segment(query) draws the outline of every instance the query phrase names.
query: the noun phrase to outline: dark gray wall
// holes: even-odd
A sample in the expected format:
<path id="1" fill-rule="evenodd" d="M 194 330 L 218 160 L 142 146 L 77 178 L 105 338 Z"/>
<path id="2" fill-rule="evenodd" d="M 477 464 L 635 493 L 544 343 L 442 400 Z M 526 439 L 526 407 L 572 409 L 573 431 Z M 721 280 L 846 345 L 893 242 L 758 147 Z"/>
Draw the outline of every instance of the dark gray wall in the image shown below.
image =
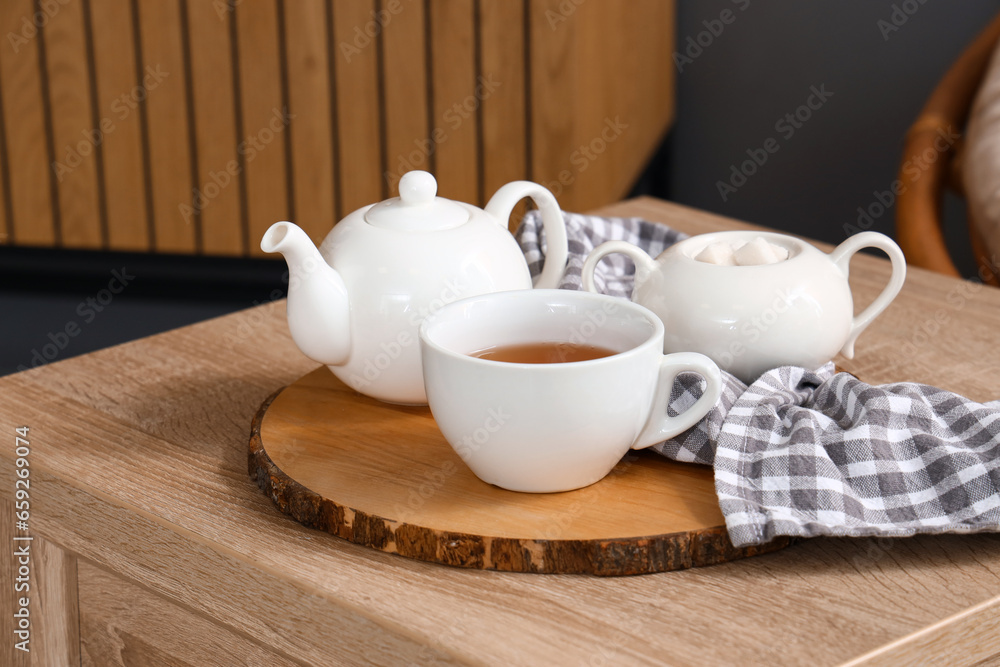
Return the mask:
<path id="1" fill-rule="evenodd" d="M 669 197 L 680 203 L 831 242 L 844 239 L 844 225 L 858 220 L 857 208 L 875 202 L 874 191 L 886 191 L 897 177 L 905 133 L 947 67 L 1000 8 L 998 0 L 907 0 L 849 0 L 814 2 L 743 0 L 678 1 L 677 49 L 684 54 L 691 39 L 708 30 L 703 22 L 717 20 L 725 9 L 730 24 L 712 23 L 718 33 L 692 62 L 682 62 L 677 78 L 678 113 L 669 148 Z M 731 168 L 750 158 L 745 151 L 761 149 L 770 137 L 779 148 L 724 202 L 716 182 L 730 180 Z M 776 122 L 808 101 L 812 85 L 833 93 L 791 137 L 785 124 L 776 129 Z M 874 230 L 892 233 L 895 212 L 894 206 L 875 221 Z M 948 208 L 959 240 L 964 236 L 962 209 L 951 202 Z"/>

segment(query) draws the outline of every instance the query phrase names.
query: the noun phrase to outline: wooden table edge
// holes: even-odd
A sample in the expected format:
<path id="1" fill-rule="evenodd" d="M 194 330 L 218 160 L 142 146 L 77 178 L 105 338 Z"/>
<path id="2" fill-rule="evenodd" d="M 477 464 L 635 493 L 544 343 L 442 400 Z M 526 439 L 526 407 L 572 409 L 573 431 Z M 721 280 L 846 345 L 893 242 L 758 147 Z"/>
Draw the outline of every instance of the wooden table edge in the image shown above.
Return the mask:
<path id="1" fill-rule="evenodd" d="M 968 608 L 958 613 L 911 633 L 842 664 L 841 667 L 863 667 L 889 666 L 905 664 L 952 664 L 975 665 L 986 660 L 1000 656 L 1000 595 Z M 979 641 L 968 641 L 976 637 Z"/>

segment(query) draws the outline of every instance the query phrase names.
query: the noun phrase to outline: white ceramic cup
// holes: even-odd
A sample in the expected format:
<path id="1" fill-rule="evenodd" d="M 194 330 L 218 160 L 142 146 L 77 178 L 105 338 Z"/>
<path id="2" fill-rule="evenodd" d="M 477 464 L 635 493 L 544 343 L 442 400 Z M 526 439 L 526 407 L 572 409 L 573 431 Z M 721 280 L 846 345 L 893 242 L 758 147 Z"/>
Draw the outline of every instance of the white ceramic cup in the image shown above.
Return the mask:
<path id="1" fill-rule="evenodd" d="M 708 357 L 695 353 L 662 354 L 664 329 L 660 319 L 645 307 L 620 299 L 581 291 L 537 290 L 485 294 L 448 304 L 421 325 L 420 335 L 425 387 L 431 411 L 447 441 L 481 480 L 510 490 L 526 492 L 560 492 L 587 486 L 605 477 L 629 449 L 641 449 L 674 436 L 694 425 L 713 407 L 722 390 L 721 371 Z M 594 345 L 616 351 L 613 355 L 587 361 L 543 364 L 511 363 L 469 356 L 492 347 L 544 342 Z M 700 374 L 706 382 L 704 394 L 685 412 L 671 417 L 666 409 L 676 376 L 684 371 Z"/>

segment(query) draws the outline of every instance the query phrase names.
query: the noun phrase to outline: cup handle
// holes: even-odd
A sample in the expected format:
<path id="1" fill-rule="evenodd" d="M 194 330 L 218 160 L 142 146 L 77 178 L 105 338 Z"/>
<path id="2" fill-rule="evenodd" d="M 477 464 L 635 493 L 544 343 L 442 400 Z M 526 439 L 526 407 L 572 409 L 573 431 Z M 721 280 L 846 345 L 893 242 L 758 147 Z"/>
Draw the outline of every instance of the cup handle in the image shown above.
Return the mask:
<path id="1" fill-rule="evenodd" d="M 849 264 L 853 255 L 863 248 L 872 247 L 883 250 L 889 257 L 892 267 L 892 274 L 886 287 L 867 308 L 853 319 L 850 333 L 840 352 L 848 359 L 854 358 L 854 347 L 856 340 L 875 318 L 883 312 L 898 294 L 904 284 L 906 273 L 906 262 L 904 254 L 897 244 L 886 235 L 875 232 L 862 232 L 847 239 L 830 253 L 829 257 L 838 267 L 846 279 L 849 275 Z"/>
<path id="2" fill-rule="evenodd" d="M 522 198 L 529 197 L 534 201 L 540 211 L 546 238 L 547 249 L 542 271 L 534 281 L 534 287 L 555 289 L 559 287 L 568 259 L 568 242 L 564 219 L 558 203 L 554 195 L 546 188 L 530 181 L 514 181 L 499 188 L 485 207 L 485 211 L 499 220 L 502 226 L 506 229 L 510 215 L 514 207 Z"/>
<path id="3" fill-rule="evenodd" d="M 658 381 L 653 404 L 653 413 L 631 449 L 642 449 L 671 438 L 693 426 L 700 420 L 714 407 L 722 392 L 722 377 L 718 366 L 710 359 L 702 354 L 686 352 L 665 355 L 661 358 Z M 693 372 L 702 376 L 706 382 L 704 393 L 690 408 L 677 416 L 668 416 L 667 409 L 676 377 L 683 372 Z"/>
<path id="4" fill-rule="evenodd" d="M 582 268 L 582 285 L 584 290 L 596 293 L 598 292 L 594 282 L 594 274 L 597 265 L 605 256 L 615 253 L 624 254 L 633 260 L 636 266 L 636 283 L 642 282 L 655 268 L 655 261 L 642 249 L 625 241 L 616 240 L 604 242 L 595 248 L 588 256 Z"/>

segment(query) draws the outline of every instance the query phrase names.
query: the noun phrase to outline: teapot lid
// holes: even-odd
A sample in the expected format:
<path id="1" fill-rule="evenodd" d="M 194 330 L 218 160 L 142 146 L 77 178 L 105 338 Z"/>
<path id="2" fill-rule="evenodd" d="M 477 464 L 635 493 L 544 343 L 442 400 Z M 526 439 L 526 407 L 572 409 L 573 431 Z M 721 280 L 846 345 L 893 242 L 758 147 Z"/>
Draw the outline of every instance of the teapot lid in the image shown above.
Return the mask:
<path id="1" fill-rule="evenodd" d="M 419 232 L 428 231 L 438 231 L 457 227 L 467 222 L 470 216 L 468 210 L 453 201 L 436 196 L 437 184 L 433 175 L 425 171 L 410 171 L 402 176 L 399 183 L 399 197 L 388 199 L 371 207 L 365 215 L 365 221 L 374 226 L 390 230 Z"/>

